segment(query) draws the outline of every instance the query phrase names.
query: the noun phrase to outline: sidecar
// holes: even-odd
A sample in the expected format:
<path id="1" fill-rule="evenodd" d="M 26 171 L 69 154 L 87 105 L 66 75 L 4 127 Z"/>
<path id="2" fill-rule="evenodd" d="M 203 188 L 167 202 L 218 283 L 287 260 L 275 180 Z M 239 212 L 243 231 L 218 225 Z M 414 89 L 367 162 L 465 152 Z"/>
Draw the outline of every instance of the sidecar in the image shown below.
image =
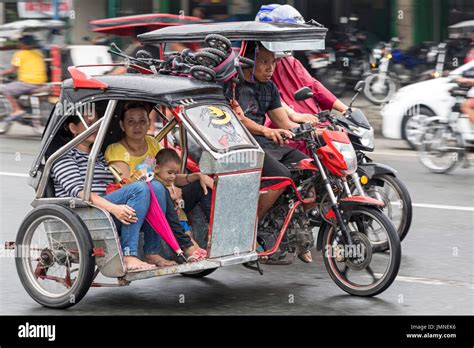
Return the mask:
<path id="1" fill-rule="evenodd" d="M 204 276 L 221 267 L 237 264 L 248 264 L 257 260 L 256 241 L 257 206 L 264 153 L 252 136 L 240 122 L 227 103 L 220 84 L 199 81 L 191 78 L 156 74 L 129 74 L 117 76 L 89 76 L 77 67 L 69 67 L 72 78 L 63 82 L 60 99 L 50 116 L 36 157 L 30 171 L 30 185 L 35 189 L 35 198 L 31 204 L 33 208 L 24 219 L 19 229 L 16 241 L 7 243 L 6 248 L 16 249 L 16 266 L 21 281 L 25 289 L 33 299 L 44 306 L 52 308 L 66 308 L 78 303 L 92 286 L 122 286 L 136 280 L 178 273 Z M 150 270 L 126 271 L 117 229 L 109 212 L 92 204 L 90 200 L 94 163 L 108 145 L 119 140 L 123 135 L 119 125 L 119 116 L 125 103 L 132 100 L 146 102 L 152 105 L 163 121 L 163 128 L 157 136 L 158 140 L 166 142 L 168 133 L 178 128 L 184 172 L 188 153 L 188 134 L 192 137 L 202 150 L 199 165 L 202 172 L 213 176 L 212 207 L 207 236 L 207 260 L 167 267 L 157 267 Z M 320 45 L 327 29 L 309 25 L 281 25 L 281 36 L 275 24 L 249 22 L 186 26 L 161 29 L 145 35 L 144 41 L 164 42 L 168 40 L 194 40 L 206 37 L 205 33 L 218 32 L 236 40 L 267 40 L 269 47 L 283 49 L 282 42 L 303 46 Z M 55 161 L 95 132 L 97 136 L 92 148 L 84 181 L 84 199 L 56 197 L 50 171 Z M 97 121 L 74 139 L 66 138 L 63 126 L 69 116 L 77 114 L 82 118 L 81 110 L 100 104 L 104 110 Z M 116 278 L 118 283 L 105 282 L 102 278 Z M 184 33 L 178 35 L 169 29 Z"/>

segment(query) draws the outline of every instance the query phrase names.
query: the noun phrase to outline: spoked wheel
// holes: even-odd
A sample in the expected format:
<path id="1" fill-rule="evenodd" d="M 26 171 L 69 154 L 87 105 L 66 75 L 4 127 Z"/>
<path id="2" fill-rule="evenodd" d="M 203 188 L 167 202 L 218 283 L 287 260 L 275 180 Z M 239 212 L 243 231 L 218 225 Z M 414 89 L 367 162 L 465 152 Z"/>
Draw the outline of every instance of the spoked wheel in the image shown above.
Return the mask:
<path id="1" fill-rule="evenodd" d="M 93 244 L 87 228 L 81 219 L 71 210 L 63 206 L 50 204 L 38 207 L 29 213 L 21 224 L 16 241 L 16 247 L 19 253 L 16 258 L 17 271 L 24 288 L 33 299 L 45 307 L 60 309 L 70 307 L 77 303 L 85 296 L 94 278 L 95 261 L 93 255 Z"/>
<path id="2" fill-rule="evenodd" d="M 207 67 L 203 66 L 192 66 L 190 70 L 191 75 L 196 79 L 209 82 L 214 81 L 216 77 L 216 72 L 211 69 Z"/>
<path id="3" fill-rule="evenodd" d="M 438 174 L 451 172 L 462 160 L 464 155 L 461 136 L 450 127 L 444 124 L 438 122 L 430 124 L 426 127 L 426 131 L 421 140 L 420 153 L 419 153 L 421 163 L 431 171 Z"/>
<path id="4" fill-rule="evenodd" d="M 337 232 L 333 226 L 325 225 L 323 241 L 324 245 L 323 252 L 324 263 L 330 276 L 339 287 L 350 294 L 358 296 L 375 296 L 388 288 L 397 276 L 401 258 L 400 242 L 394 227 L 385 215 L 375 208 L 369 207 L 357 207 L 350 213 L 347 226 L 354 242 L 352 246 L 343 245 L 343 241 L 338 241 Z M 374 244 L 380 242 L 380 238 L 384 238 L 389 246 L 383 251 Z"/>
<path id="5" fill-rule="evenodd" d="M 380 74 L 374 74 L 368 76 L 365 81 L 364 94 L 368 100 L 377 105 L 388 102 L 392 97 L 395 93 L 397 89 L 397 85 L 395 81 L 390 77 L 386 76 L 383 83 L 380 82 L 381 77 Z"/>
<path id="6" fill-rule="evenodd" d="M 407 142 L 411 148 L 415 150 L 419 150 L 421 143 L 421 139 L 425 131 L 425 125 L 426 119 L 435 115 L 433 111 L 423 106 L 419 107 L 415 107 L 413 111 L 408 111 L 404 116 L 402 123 L 402 136 Z"/>
<path id="7" fill-rule="evenodd" d="M 0 96 L 0 134 L 4 134 L 7 133 L 11 126 L 12 122 L 10 121 L 6 121 L 6 119 L 13 111 L 13 110 L 9 102 L 2 96 Z"/>
<path id="8" fill-rule="evenodd" d="M 197 271 L 181 273 L 182 276 L 192 278 L 202 278 L 212 273 L 218 269 L 216 268 L 211 268 L 201 271 Z"/>
<path id="9" fill-rule="evenodd" d="M 212 48 L 218 49 L 225 53 L 228 53 L 231 49 L 232 45 L 230 40 L 229 40 L 225 37 L 221 35 L 215 34 L 211 34 L 206 36 L 205 41 L 208 46 Z"/>
<path id="10" fill-rule="evenodd" d="M 386 174 L 374 175 L 365 189 L 366 193 L 371 197 L 383 201 L 385 205 L 382 210 L 384 214 L 388 217 L 394 226 L 398 234 L 401 241 L 404 239 L 411 225 L 412 217 L 412 204 L 410 195 L 407 189 L 401 180 L 391 175 Z"/>

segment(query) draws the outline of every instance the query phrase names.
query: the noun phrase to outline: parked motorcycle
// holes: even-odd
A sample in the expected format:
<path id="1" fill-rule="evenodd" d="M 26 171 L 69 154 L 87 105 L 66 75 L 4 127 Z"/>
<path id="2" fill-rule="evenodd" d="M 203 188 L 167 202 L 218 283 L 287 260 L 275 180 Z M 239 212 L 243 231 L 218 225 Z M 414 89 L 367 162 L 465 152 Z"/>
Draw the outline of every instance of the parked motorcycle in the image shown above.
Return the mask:
<path id="1" fill-rule="evenodd" d="M 431 171 L 435 173 L 447 173 L 451 171 L 461 163 L 466 167 L 472 165 L 472 159 L 467 155 L 474 152 L 474 128 L 466 115 L 462 114 L 460 107 L 461 104 L 466 98 L 469 88 L 457 86 L 451 89 L 450 94 L 456 98 L 452 108 L 452 112 L 447 119 L 437 116 L 431 117 L 425 120 L 424 127 L 424 133 L 421 139 L 421 145 L 419 154 L 421 163 Z"/>
<path id="2" fill-rule="evenodd" d="M 399 87 L 399 81 L 395 73 L 389 70 L 390 60 L 393 58 L 392 53 L 392 47 L 394 43 L 399 41 L 398 38 L 392 38 L 389 43 L 382 43 L 382 47 L 377 47 L 373 49 L 372 56 L 372 66 L 378 65 L 378 69 L 373 73 L 367 76 L 365 79 L 364 95 L 368 100 L 377 105 L 388 102 Z"/>

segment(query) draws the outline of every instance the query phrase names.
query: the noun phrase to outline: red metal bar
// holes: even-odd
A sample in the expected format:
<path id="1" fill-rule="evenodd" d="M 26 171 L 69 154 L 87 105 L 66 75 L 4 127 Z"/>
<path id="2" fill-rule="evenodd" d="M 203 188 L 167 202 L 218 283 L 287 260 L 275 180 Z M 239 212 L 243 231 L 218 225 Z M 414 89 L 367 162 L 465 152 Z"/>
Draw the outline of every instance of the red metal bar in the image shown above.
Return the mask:
<path id="1" fill-rule="evenodd" d="M 290 222 L 295 210 L 302 203 L 298 201 L 293 206 L 289 211 L 285 219 L 284 223 L 278 236 L 277 240 L 275 244 L 272 248 L 271 250 L 262 252 L 258 254 L 259 257 L 272 255 L 273 254 L 278 250 L 279 246 L 284 235 L 287 229 L 289 222 Z"/>
<path id="2" fill-rule="evenodd" d="M 304 204 L 314 203 L 315 199 L 316 198 L 310 198 L 306 199 L 302 197 L 301 196 L 298 191 L 296 186 L 291 178 L 283 177 L 262 177 L 261 179 L 262 183 L 264 181 L 268 181 L 279 180 L 283 182 L 288 182 L 288 185 L 284 185 L 287 186 L 291 186 L 294 190 L 297 197 L 300 202 Z M 259 190 L 261 191 L 259 192 L 266 192 L 267 190 L 266 189 L 268 188 L 263 188 Z"/>

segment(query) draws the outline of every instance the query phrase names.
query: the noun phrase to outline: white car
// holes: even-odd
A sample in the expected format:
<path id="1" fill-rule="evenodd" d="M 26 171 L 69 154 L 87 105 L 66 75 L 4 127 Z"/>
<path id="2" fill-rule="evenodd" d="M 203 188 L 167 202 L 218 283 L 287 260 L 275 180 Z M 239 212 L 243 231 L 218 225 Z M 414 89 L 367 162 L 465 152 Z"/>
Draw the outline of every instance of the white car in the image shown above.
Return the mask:
<path id="1" fill-rule="evenodd" d="M 389 103 L 384 106 L 381 112 L 383 120 L 382 131 L 384 137 L 394 139 L 405 139 L 412 148 L 416 149 L 420 142 L 420 138 L 422 134 L 422 123 L 425 118 L 432 116 L 448 117 L 451 112 L 451 108 L 455 100 L 448 92 L 455 84 L 451 82 L 454 77 L 462 75 L 463 72 L 474 67 L 474 60 L 452 71 L 449 76 L 412 84 L 402 88 L 396 93 Z"/>

